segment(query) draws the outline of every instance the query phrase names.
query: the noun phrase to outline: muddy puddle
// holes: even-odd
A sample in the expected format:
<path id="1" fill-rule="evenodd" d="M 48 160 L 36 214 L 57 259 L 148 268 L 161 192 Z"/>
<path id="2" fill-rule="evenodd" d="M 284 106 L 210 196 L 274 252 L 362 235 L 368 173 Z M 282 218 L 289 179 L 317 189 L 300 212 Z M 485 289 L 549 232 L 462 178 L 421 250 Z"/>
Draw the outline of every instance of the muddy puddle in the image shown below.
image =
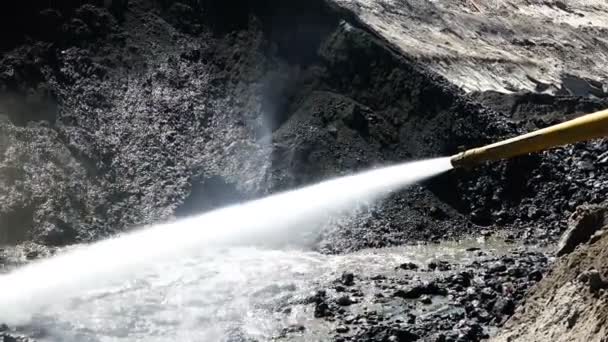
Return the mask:
<path id="1" fill-rule="evenodd" d="M 481 256 L 500 256 L 521 247 L 494 239 L 467 239 L 456 242 L 367 250 L 345 255 L 327 255 L 301 250 L 271 250 L 255 248 L 231 248 L 205 251 L 176 263 L 157 264 L 134 273 L 130 282 L 112 285 L 86 294 L 67 302 L 47 308 L 35 315 L 28 324 L 19 328 L 21 332 L 40 341 L 165 341 L 169 340 L 198 341 L 264 341 L 275 339 L 294 341 L 310 341 L 329 340 L 344 322 L 317 317 L 311 298 L 319 289 L 327 289 L 327 297 L 340 298 L 340 287 L 333 286 L 352 275 L 352 283 L 357 283 L 357 292 L 349 296 L 345 321 L 357 320 L 357 313 L 376 311 L 378 315 L 407 319 L 407 315 L 423 316 L 444 312 L 448 314 L 458 309 L 448 307 L 448 296 L 430 296 L 431 303 L 424 304 L 419 301 L 378 295 L 378 288 L 387 285 L 383 282 L 409 283 L 428 280 L 460 271 L 460 265 L 469 264 Z M 404 265 L 416 265 L 417 269 L 403 269 Z M 428 269 L 433 264 L 439 265 L 434 270 Z"/>

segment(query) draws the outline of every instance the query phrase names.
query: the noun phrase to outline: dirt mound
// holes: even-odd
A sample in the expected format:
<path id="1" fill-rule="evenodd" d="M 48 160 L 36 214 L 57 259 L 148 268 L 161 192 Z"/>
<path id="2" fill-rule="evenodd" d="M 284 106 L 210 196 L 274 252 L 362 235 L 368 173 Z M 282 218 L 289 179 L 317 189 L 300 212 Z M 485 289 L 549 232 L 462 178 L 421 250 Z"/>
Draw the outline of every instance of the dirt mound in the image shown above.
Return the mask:
<path id="1" fill-rule="evenodd" d="M 62 14 L 56 24 L 66 34 L 54 36 L 36 36 L 35 44 L 22 40 L 20 46 L 5 54 L 0 62 L 0 86 L 14 103 L 53 103 L 52 113 L 6 109 L 7 120 L 0 122 L 3 139 L 1 165 L 3 202 L 0 217 L 8 223 L 22 217 L 25 224 L 11 227 L 15 241 L 33 239 L 50 245 L 92 240 L 130 227 L 171 218 L 197 185 L 197 179 L 220 178 L 218 183 L 233 184 L 234 199 L 250 198 L 372 166 L 415 158 L 449 154 L 457 150 L 458 145 L 489 141 L 489 136 L 510 131 L 496 115 L 465 100 L 458 89 L 406 58 L 395 53 L 367 31 L 342 21 L 342 13 L 321 1 L 291 3 L 288 7 L 275 0 L 254 5 L 217 6 L 208 3 L 132 1 L 121 20 L 105 8 L 89 4 L 51 9 Z M 389 223 L 406 217 L 384 215 L 379 227 L 396 233 L 390 238 L 377 229 L 365 241 L 338 235 L 323 245 L 337 245 L 328 251 L 405 242 L 408 230 L 423 238 L 428 234 L 442 235 L 451 229 L 447 217 L 467 226 L 459 213 L 446 207 L 425 187 L 402 195 L 393 201 L 391 212 L 405 205 L 412 220 Z M 413 208 L 421 197 L 447 213 L 444 219 L 425 218 L 425 208 Z M 234 7 L 244 11 L 244 15 L 224 16 Z M 218 16 L 231 18 L 221 23 L 211 20 Z M 358 227 L 364 227 L 371 220 L 362 218 Z M 429 227 L 428 231 L 419 232 L 422 225 Z"/>
<path id="2" fill-rule="evenodd" d="M 605 233 L 607 228 L 608 205 L 581 208 L 573 218 L 571 226 L 576 236 L 570 234 L 566 236 L 578 245 L 573 252 L 560 258 L 548 275 L 532 291 L 523 306 L 519 308 L 500 334 L 493 341 L 589 341 L 604 342 L 608 340 L 608 237 Z"/>
<path id="3" fill-rule="evenodd" d="M 277 1 L 220 6 L 205 2 L 157 2 L 131 1 L 127 10 L 116 14 L 116 8 L 77 3 L 70 8 L 52 8 L 62 14 L 55 24 L 65 34 L 46 36 L 31 35 L 33 43 L 15 34 L 18 47 L 5 54 L 0 62 L 0 86 L 11 100 L 0 124 L 3 139 L 1 164 L 3 200 L 0 216 L 6 223 L 24 217 L 23 226 L 12 226 L 16 240 L 33 239 L 50 245 L 92 240 L 135 226 L 172 218 L 188 205 L 199 179 L 217 179 L 218 184 L 229 184 L 230 198 L 213 206 L 262 195 L 373 166 L 451 153 L 525 130 L 530 121 L 541 127 L 560 119 L 512 121 L 510 113 L 499 113 L 483 108 L 445 79 L 427 70 L 426 66 L 399 52 L 343 9 L 323 1 L 283 4 Z M 523 158 L 470 172 L 458 171 L 402 193 L 323 234 L 318 248 L 334 252 L 460 235 L 495 223 L 515 230 L 513 237 L 541 240 L 557 237 L 565 227 L 564 211 L 572 211 L 579 203 L 599 201 L 605 189 L 603 141 L 570 147 L 545 155 Z M 37 107 L 48 102 L 52 111 L 15 109 Z M 567 188 L 561 182 L 567 176 L 575 179 Z M 240 8 L 234 16 L 226 15 L 233 8 Z M 195 198 L 210 202 L 197 193 Z M 215 21 L 218 15 L 229 20 Z"/>

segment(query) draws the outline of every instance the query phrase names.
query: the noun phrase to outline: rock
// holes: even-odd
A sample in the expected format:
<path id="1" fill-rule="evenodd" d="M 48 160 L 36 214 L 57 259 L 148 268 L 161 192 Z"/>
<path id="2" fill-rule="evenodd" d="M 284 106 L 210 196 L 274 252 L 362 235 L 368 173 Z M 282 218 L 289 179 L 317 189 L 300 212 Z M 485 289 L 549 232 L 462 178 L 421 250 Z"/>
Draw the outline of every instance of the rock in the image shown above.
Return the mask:
<path id="1" fill-rule="evenodd" d="M 519 278 L 523 277 L 526 273 L 526 270 L 520 267 L 514 266 L 515 267 L 510 267 L 507 271 L 508 274 L 513 277 Z"/>
<path id="2" fill-rule="evenodd" d="M 602 289 L 608 287 L 608 282 L 604 281 L 600 273 L 597 270 L 593 269 L 584 272 L 577 277 L 578 280 L 589 285 L 590 290 L 595 293 Z"/>
<path id="3" fill-rule="evenodd" d="M 33 260 L 39 257 L 39 252 L 37 251 L 31 251 L 26 254 L 26 259 L 29 260 Z"/>
<path id="4" fill-rule="evenodd" d="M 591 171 L 595 170 L 595 166 L 591 162 L 587 161 L 581 161 L 576 165 L 582 170 L 587 171 Z"/>
<path id="5" fill-rule="evenodd" d="M 515 287 L 513 283 L 509 281 L 506 281 L 499 285 L 500 290 L 499 291 L 504 295 L 510 296 L 513 295 L 515 291 Z"/>
<path id="6" fill-rule="evenodd" d="M 344 296 L 339 297 L 336 301 L 337 304 L 341 306 L 348 306 L 354 303 L 355 303 L 348 295 L 344 295 Z"/>
<path id="7" fill-rule="evenodd" d="M 415 285 L 417 286 L 410 286 L 396 291 L 393 296 L 402 298 L 407 299 L 415 299 L 420 297 L 424 292 L 424 288 L 420 285 Z"/>
<path id="8" fill-rule="evenodd" d="M 427 282 L 421 283 L 415 285 L 407 286 L 402 289 L 397 290 L 392 296 L 397 297 L 408 299 L 414 299 L 418 298 L 423 295 L 438 295 L 445 296 L 449 292 L 445 288 L 438 286 L 436 282 Z"/>
<path id="9" fill-rule="evenodd" d="M 587 242 L 595 232 L 608 226 L 608 209 L 606 205 L 587 205 L 577 208 L 576 210 L 569 219 L 567 230 L 563 234 L 556 249 L 558 257 L 571 252 L 580 244 Z"/>
<path id="10" fill-rule="evenodd" d="M 462 321 L 458 325 L 459 339 L 463 341 L 478 341 L 485 337 L 484 335 L 483 329 L 481 325 L 475 322 L 469 321 Z"/>
<path id="11" fill-rule="evenodd" d="M 338 133 L 338 129 L 333 125 L 331 125 L 327 127 L 328 134 L 329 132 L 333 137 L 337 137 Z"/>
<path id="12" fill-rule="evenodd" d="M 468 272 L 461 272 L 449 278 L 449 279 L 452 284 L 455 284 L 467 287 L 471 285 L 472 274 Z"/>
<path id="13" fill-rule="evenodd" d="M 542 280 L 543 276 L 542 272 L 541 272 L 538 270 L 534 270 L 528 274 L 528 280 L 534 281 L 537 282 L 541 280 Z"/>
<path id="14" fill-rule="evenodd" d="M 346 286 L 350 286 L 354 285 L 354 275 L 351 273 L 345 272 L 347 273 L 343 273 L 341 277 L 341 282 Z"/>
<path id="15" fill-rule="evenodd" d="M 474 210 L 471 214 L 471 220 L 472 222 L 481 226 L 486 226 L 490 225 L 492 221 L 492 217 L 490 213 L 487 209 L 483 208 L 481 208 Z"/>
<path id="16" fill-rule="evenodd" d="M 476 315 L 475 315 L 480 322 L 485 323 L 490 321 L 491 320 L 491 316 L 487 311 L 482 309 L 478 309 L 477 311 L 476 309 Z"/>
<path id="17" fill-rule="evenodd" d="M 298 325 L 291 325 L 283 329 L 283 335 L 290 333 L 295 333 L 302 332 L 306 330 L 306 327 L 302 325 L 296 324 Z"/>
<path id="18" fill-rule="evenodd" d="M 408 329 L 404 327 L 400 327 L 402 328 L 394 329 L 392 332 L 392 336 L 396 337 L 395 341 L 400 342 L 411 342 L 418 341 L 420 337 L 416 334 L 412 332 Z"/>
<path id="19" fill-rule="evenodd" d="M 447 271 L 451 270 L 451 266 L 450 266 L 449 262 L 440 260 L 434 260 L 430 262 L 429 261 L 428 267 L 430 270 Z"/>
<path id="20" fill-rule="evenodd" d="M 438 333 L 433 336 L 432 335 L 431 341 L 434 342 L 446 342 L 447 340 L 447 338 L 445 334 L 443 333 Z"/>
<path id="21" fill-rule="evenodd" d="M 424 294 L 433 295 L 439 295 L 444 296 L 448 293 L 447 289 L 438 285 L 438 282 L 434 281 L 429 281 L 431 282 L 427 282 L 423 283 L 423 288 Z"/>
<path id="22" fill-rule="evenodd" d="M 416 270 L 420 267 L 416 264 L 411 262 L 407 262 L 398 266 L 398 268 L 406 270 Z"/>
<path id="23" fill-rule="evenodd" d="M 405 322 L 409 324 L 415 324 L 416 322 L 417 316 L 411 313 L 409 313 L 406 315 L 406 319 Z"/>
<path id="24" fill-rule="evenodd" d="M 608 165 L 608 152 L 605 152 L 603 153 L 597 157 L 597 164 L 601 166 L 605 166 Z"/>
<path id="25" fill-rule="evenodd" d="M 502 298 L 497 299 L 496 303 L 494 305 L 493 311 L 495 314 L 504 315 L 509 315 L 509 316 L 513 314 L 515 309 L 515 304 L 513 300 L 509 298 L 502 297 Z"/>
<path id="26" fill-rule="evenodd" d="M 425 305 L 432 304 L 432 300 L 430 296 L 426 295 L 424 295 L 420 297 L 420 302 L 423 304 L 427 304 Z"/>
<path id="27" fill-rule="evenodd" d="M 495 291 L 488 287 L 486 287 L 481 290 L 481 297 L 484 299 L 490 299 L 495 297 L 496 295 Z"/>
<path id="28" fill-rule="evenodd" d="M 336 332 L 341 333 L 346 333 L 350 330 L 347 326 L 343 325 L 339 325 L 336 329 Z"/>
<path id="29" fill-rule="evenodd" d="M 506 265 L 501 261 L 497 261 L 490 266 L 489 271 L 491 273 L 500 273 L 506 271 L 507 269 Z"/>
<path id="30" fill-rule="evenodd" d="M 330 316 L 331 313 L 328 304 L 323 302 L 324 303 L 320 303 L 316 304 L 314 313 L 314 317 L 317 318 L 325 317 Z"/>
<path id="31" fill-rule="evenodd" d="M 433 217 L 433 218 L 442 220 L 446 218 L 447 218 L 447 214 L 440 208 L 435 206 L 431 206 L 429 209 L 429 216 Z"/>

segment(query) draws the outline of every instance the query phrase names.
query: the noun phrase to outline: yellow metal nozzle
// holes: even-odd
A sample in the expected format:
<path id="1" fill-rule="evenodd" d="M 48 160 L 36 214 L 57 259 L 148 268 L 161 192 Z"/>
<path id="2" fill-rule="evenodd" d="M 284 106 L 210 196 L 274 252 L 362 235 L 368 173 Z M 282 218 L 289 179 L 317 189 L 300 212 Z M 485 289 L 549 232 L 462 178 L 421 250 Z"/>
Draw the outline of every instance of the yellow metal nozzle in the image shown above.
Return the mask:
<path id="1" fill-rule="evenodd" d="M 454 167 L 470 167 L 488 161 L 496 161 L 543 150 L 567 144 L 608 136 L 608 109 L 594 113 L 585 115 L 581 117 L 559 124 L 516 137 L 485 146 L 468 150 L 453 156 L 450 161 Z"/>

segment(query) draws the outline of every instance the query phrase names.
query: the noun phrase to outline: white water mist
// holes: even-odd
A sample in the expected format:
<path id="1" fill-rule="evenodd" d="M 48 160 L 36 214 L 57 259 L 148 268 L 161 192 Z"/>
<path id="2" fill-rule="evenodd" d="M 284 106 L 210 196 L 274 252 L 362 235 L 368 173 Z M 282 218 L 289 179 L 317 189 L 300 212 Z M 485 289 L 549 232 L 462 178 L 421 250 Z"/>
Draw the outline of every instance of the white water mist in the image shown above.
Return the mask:
<path id="1" fill-rule="evenodd" d="M 108 283 L 128 279 L 147 265 L 160 260 L 164 261 L 183 258 L 201 249 L 237 243 L 244 244 L 284 240 L 298 234 L 299 229 L 312 226 L 328 217 L 353 208 L 362 202 L 368 203 L 378 199 L 390 192 L 439 174 L 452 168 L 449 158 L 441 158 L 414 162 L 382 168 L 319 183 L 315 185 L 220 209 L 198 216 L 169 223 L 152 226 L 86 246 L 82 246 L 63 254 L 24 267 L 6 275 L 0 276 L 0 322 L 18 324 L 26 321 L 41 308 L 79 295 Z"/>

